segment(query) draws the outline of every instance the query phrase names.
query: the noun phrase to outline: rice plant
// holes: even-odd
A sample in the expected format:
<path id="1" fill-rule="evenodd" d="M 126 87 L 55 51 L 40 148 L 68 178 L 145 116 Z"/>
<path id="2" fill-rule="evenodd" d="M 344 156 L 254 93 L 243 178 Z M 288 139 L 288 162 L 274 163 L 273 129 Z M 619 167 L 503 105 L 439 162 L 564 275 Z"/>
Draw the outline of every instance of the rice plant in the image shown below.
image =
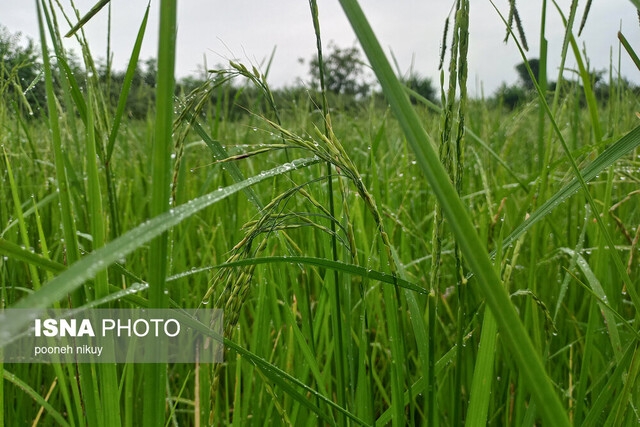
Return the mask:
<path id="1" fill-rule="evenodd" d="M 532 86 L 523 103 L 508 109 L 503 99 L 474 98 L 467 88 L 474 13 L 468 0 L 454 0 L 449 17 L 443 16 L 442 50 L 431 62 L 440 70 L 440 102 L 431 101 L 405 85 L 402 73 L 394 71 L 357 0 L 339 1 L 380 87 L 364 97 L 330 93 L 325 83 L 327 52 L 323 29 L 323 3 L 309 0 L 308 33 L 313 35 L 319 87 L 290 91 L 272 88 L 269 63 L 233 60 L 207 71 L 199 83 L 189 86 L 175 80 L 177 1 L 150 3 L 141 19 L 127 67 L 119 79 L 109 60 L 103 70 L 83 30 L 95 17 L 121 5 L 104 0 L 85 11 L 55 0 L 36 0 L 42 75 L 26 83 L 18 77 L 23 63 L 0 62 L 0 174 L 0 308 L 126 308 L 221 309 L 224 313 L 223 336 L 190 318 L 184 321 L 224 345 L 224 363 L 71 363 L 31 364 L 3 363 L 0 347 L 0 425 L 126 426 L 195 425 L 637 425 L 640 399 L 637 312 L 640 307 L 638 265 L 640 245 L 638 88 L 624 79 L 619 64 L 624 55 L 640 68 L 635 41 L 618 32 L 617 59 L 612 51 L 608 83 L 598 83 L 580 38 L 594 23 L 591 0 L 563 5 L 542 0 L 540 34 L 526 34 L 516 1 L 495 7 L 495 22 L 506 34 L 506 43 L 520 55 Z M 139 86 L 142 41 L 154 37 L 146 28 L 151 13 L 160 16 L 155 86 Z M 551 81 L 548 40 L 552 13 L 563 23 L 560 67 Z M 14 334 L 31 319 L 17 313 L 2 330 Z M 82 54 L 78 65 L 62 43 L 65 37 L 74 39 Z M 537 64 L 526 57 L 534 35 L 541 41 Z M 136 98 L 146 104 L 134 113 Z"/>

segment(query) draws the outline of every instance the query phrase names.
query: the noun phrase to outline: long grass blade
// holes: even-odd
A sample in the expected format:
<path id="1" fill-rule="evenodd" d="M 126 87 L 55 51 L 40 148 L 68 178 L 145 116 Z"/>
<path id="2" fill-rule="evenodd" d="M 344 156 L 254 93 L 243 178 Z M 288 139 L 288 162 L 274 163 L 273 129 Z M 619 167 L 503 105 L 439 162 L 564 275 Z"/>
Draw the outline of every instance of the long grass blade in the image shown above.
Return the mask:
<path id="1" fill-rule="evenodd" d="M 36 0 L 40 33 L 40 40 L 44 67 L 45 81 L 47 96 L 47 105 L 51 135 L 54 151 L 54 158 L 56 171 L 56 175 L 66 248 L 67 257 L 70 262 L 74 262 L 80 257 L 77 243 L 76 230 L 73 213 L 71 207 L 71 203 L 68 180 L 63 158 L 61 135 L 58 115 L 58 111 L 55 100 L 55 95 L 51 67 L 40 9 L 40 2 Z"/>
<path id="2" fill-rule="evenodd" d="M 612 165 L 624 156 L 630 153 L 640 145 L 640 125 L 631 131 L 608 148 L 580 172 L 584 181 L 588 183 L 598 176 L 603 171 Z M 503 245 L 505 249 L 512 244 L 535 224 L 549 214 L 580 189 L 580 183 L 578 179 L 574 178 L 559 190 L 525 220 L 512 231 L 504 240 Z M 491 256 L 495 256 L 495 251 L 492 251 Z"/>
<path id="3" fill-rule="evenodd" d="M 153 146 L 151 155 L 152 171 L 151 203 L 150 210 L 151 218 L 169 211 L 172 162 L 171 155 L 173 149 L 172 134 L 175 75 L 177 0 L 162 0 L 160 4 L 160 20 L 159 29 L 155 129 Z M 144 413 L 144 426 L 153 427 L 164 424 L 165 418 L 165 402 L 166 364 L 149 364 L 145 368 Z M 168 232 L 162 232 L 150 242 L 149 258 L 151 268 L 149 274 L 149 288 L 150 302 L 154 308 L 165 308 L 167 301 L 165 290 L 165 282 L 168 264 Z M 167 349 L 159 348 L 155 350 L 161 353 Z"/>
<path id="4" fill-rule="evenodd" d="M 40 256 L 2 238 L 0 238 L 0 253 L 8 257 L 25 262 L 48 271 L 57 272 L 64 270 L 66 267 L 63 265 Z"/>
<path id="5" fill-rule="evenodd" d="M 319 159 L 311 158 L 298 160 L 275 168 L 248 179 L 243 182 L 215 191 L 188 202 L 149 220 L 93 252 L 72 265 L 66 270 L 47 283 L 39 290 L 17 302 L 12 308 L 46 308 L 62 298 L 68 293 L 77 288 L 113 263 L 129 254 L 149 241 L 205 208 L 222 200 L 249 186 L 285 173 L 317 163 Z M 9 325 L 1 325 L 12 331 L 18 330 L 29 319 L 17 318 Z"/>
<path id="6" fill-rule="evenodd" d="M 601 389 L 601 391 L 595 400 L 581 425 L 586 427 L 599 425 L 600 419 L 603 415 L 604 410 L 611 397 L 621 385 L 624 373 L 627 371 L 628 366 L 631 362 L 632 358 L 636 353 L 637 349 L 637 343 L 633 342 L 627 348 L 607 382 Z"/>
<path id="7" fill-rule="evenodd" d="M 109 4 L 110 0 L 100 0 L 79 20 L 77 24 L 72 27 L 65 35 L 66 38 L 72 37 L 77 31 L 81 28 L 106 5 Z"/>
<path id="8" fill-rule="evenodd" d="M 125 75 L 122 87 L 107 144 L 106 157 L 105 163 L 108 163 L 111 157 L 124 111 L 137 66 L 141 48 L 145 33 L 149 14 L 150 5 L 148 5 L 141 24 L 138 33 Z"/>
<path id="9" fill-rule="evenodd" d="M 466 425 L 473 426 L 485 426 L 487 423 L 487 416 L 491 394 L 491 388 L 493 381 L 493 368 L 496 344 L 497 325 L 490 311 L 486 311 L 483 320 L 479 348 L 474 371 L 470 394 L 470 400 L 466 420 L 465 418 Z"/>
<path id="10" fill-rule="evenodd" d="M 439 201 L 466 260 L 478 279 L 479 288 L 492 312 L 508 346 L 527 385 L 539 407 L 540 412 L 548 424 L 569 425 L 568 417 L 554 389 L 514 307 L 494 270 L 487 252 L 479 238 L 464 206 L 457 195 L 453 186 L 433 149 L 428 143 L 428 138 L 387 60 L 364 14 L 355 0 L 341 0 L 341 4 L 370 62 L 372 67 L 416 157 L 418 164 Z"/>
<path id="11" fill-rule="evenodd" d="M 575 258 L 578 266 L 582 272 L 594 294 L 598 296 L 599 299 L 606 302 L 609 300 L 602 286 L 585 259 L 581 255 L 576 253 L 572 250 L 567 248 L 561 248 L 560 250 Z M 619 334 L 617 329 L 616 322 L 613 311 L 604 305 L 600 304 L 601 309 L 604 316 L 608 332 L 614 354 L 619 361 L 622 356 L 622 346 Z"/>
<path id="12" fill-rule="evenodd" d="M 249 258 L 208 267 L 197 269 L 169 277 L 166 281 L 172 281 L 205 271 L 222 268 L 277 263 L 290 263 L 314 266 L 339 271 L 353 275 L 367 278 L 389 284 L 396 284 L 400 287 L 407 289 L 420 294 L 428 295 L 428 290 L 416 284 L 390 274 L 352 264 L 321 258 L 297 256 L 285 256 L 279 257 L 274 256 L 268 257 Z"/>
<path id="13" fill-rule="evenodd" d="M 69 423 L 65 419 L 47 400 L 38 393 L 24 381 L 17 377 L 12 373 L 4 369 L 2 372 L 5 380 L 15 385 L 24 391 L 28 395 L 33 398 L 35 402 L 46 410 L 48 414 L 54 418 L 59 425 L 69 427 Z"/>
<path id="14" fill-rule="evenodd" d="M 640 69 L 640 59 L 637 55 L 635 51 L 631 46 L 624 35 L 623 36 L 622 32 L 618 32 L 618 38 L 628 54 L 638 69 L 639 71 Z"/>

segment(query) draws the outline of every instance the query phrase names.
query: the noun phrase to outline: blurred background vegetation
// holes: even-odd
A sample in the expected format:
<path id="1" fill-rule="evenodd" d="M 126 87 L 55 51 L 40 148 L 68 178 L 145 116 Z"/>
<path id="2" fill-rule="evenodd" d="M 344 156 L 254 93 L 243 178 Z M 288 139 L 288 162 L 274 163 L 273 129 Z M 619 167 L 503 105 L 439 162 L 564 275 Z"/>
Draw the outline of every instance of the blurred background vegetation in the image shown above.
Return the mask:
<path id="1" fill-rule="evenodd" d="M 23 101 L 14 108 L 19 108 L 26 114 L 40 116 L 46 99 L 41 61 L 39 57 L 39 48 L 35 42 L 19 33 L 12 33 L 0 24 L 0 80 L 3 86 L 0 91 L 4 100 L 15 104 L 16 98 Z M 325 60 L 326 83 L 330 104 L 342 109 L 349 110 L 362 103 L 369 103 L 372 99 L 384 102 L 380 91 L 362 58 L 360 51 L 354 46 L 344 48 L 331 41 L 328 48 Z M 126 116 L 132 119 L 145 119 L 154 108 L 157 65 L 155 57 L 139 60 L 135 70 L 130 93 L 127 101 Z M 535 89 L 523 62 L 513 68 L 519 79 L 513 84 L 504 83 L 495 91 L 484 99 L 490 106 L 511 111 L 535 99 Z M 215 108 L 219 96 L 225 97 L 221 101 L 227 103 L 228 119 L 238 118 L 245 112 L 244 108 L 263 102 L 256 88 L 246 82 L 240 85 L 229 79 L 210 99 L 210 104 L 205 110 Z M 300 62 L 309 63 L 309 79 L 287 87 L 272 89 L 275 100 L 280 103 L 305 96 L 312 98 L 311 106 L 318 106 L 321 102 L 316 98 L 319 85 L 317 55 L 310 55 L 310 59 L 299 58 Z M 125 70 L 113 70 L 103 57 L 96 65 L 100 81 L 108 85 L 108 100 L 115 109 L 125 76 Z M 439 90 L 431 79 L 411 69 L 402 78 L 405 85 L 433 103 L 439 104 Z M 176 95 L 186 95 L 204 84 L 217 70 L 204 70 L 177 80 Z M 603 70 L 591 71 L 592 82 L 598 102 L 606 102 L 611 92 Z M 80 84 L 86 79 L 80 58 L 72 51 L 68 51 L 67 62 Z M 640 95 L 640 87 L 623 78 L 622 83 L 626 88 Z M 539 63 L 538 58 L 530 58 L 529 63 L 536 76 Z M 57 95 L 63 89 L 54 74 L 54 84 Z M 550 82 L 548 86 L 549 93 L 555 89 L 555 82 Z"/>

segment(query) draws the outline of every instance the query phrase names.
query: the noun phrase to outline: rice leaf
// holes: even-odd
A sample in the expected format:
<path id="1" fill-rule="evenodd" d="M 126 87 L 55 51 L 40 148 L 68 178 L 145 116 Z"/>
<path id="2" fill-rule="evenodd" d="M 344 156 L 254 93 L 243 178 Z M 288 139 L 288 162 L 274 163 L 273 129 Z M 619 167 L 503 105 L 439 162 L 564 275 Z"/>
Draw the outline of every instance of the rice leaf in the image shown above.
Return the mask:
<path id="1" fill-rule="evenodd" d="M 297 160 L 262 173 L 239 183 L 217 190 L 186 203 L 147 221 L 93 252 L 72 265 L 52 280 L 43 285 L 41 289 L 18 301 L 12 308 L 46 308 L 80 286 L 87 280 L 92 279 L 96 274 L 164 232 L 203 209 L 224 199 L 256 183 L 317 163 L 319 159 L 313 158 Z M 13 332 L 30 320 L 23 318 L 17 318 L 9 325 L 2 325 L 2 328 Z"/>
<path id="2" fill-rule="evenodd" d="M 487 252 L 480 240 L 464 206 L 457 195 L 428 139 L 427 135 L 421 126 L 418 118 L 387 60 L 364 14 L 355 0 L 340 0 L 341 5 L 357 36 L 382 87 L 385 95 L 415 155 L 418 164 L 439 201 L 465 258 L 471 269 L 478 279 L 479 289 L 496 319 L 497 324 L 526 384 L 539 406 L 540 412 L 548 424 L 569 425 L 568 417 L 547 375 L 540 359 L 514 307 L 494 270 Z"/>
<path id="3" fill-rule="evenodd" d="M 110 0 L 100 0 L 79 20 L 77 24 L 70 29 L 65 35 L 66 39 L 72 36 L 94 16 L 105 6 L 109 4 Z"/>
<path id="4" fill-rule="evenodd" d="M 580 172 L 585 182 L 590 182 L 606 169 L 612 165 L 621 158 L 631 152 L 640 145 L 640 125 L 621 138 L 608 148 Z M 533 226 L 579 190 L 580 184 L 577 178 L 573 178 L 569 183 L 565 185 L 552 196 L 541 206 L 519 225 L 504 239 L 503 248 L 506 248 L 511 245 L 523 234 Z M 490 255 L 495 257 L 495 249 Z"/>
<path id="5" fill-rule="evenodd" d="M 635 51 L 631 46 L 624 35 L 620 32 L 618 32 L 618 38 L 622 44 L 628 54 L 638 69 L 640 70 L 640 59 L 637 55 Z"/>
<path id="6" fill-rule="evenodd" d="M 50 403 L 25 382 L 10 372 L 5 369 L 1 371 L 4 379 L 20 388 L 27 394 L 33 398 L 35 402 L 46 410 L 48 414 L 52 416 L 61 426 L 69 427 L 69 423 L 65 419 Z"/>
<path id="7" fill-rule="evenodd" d="M 105 163 L 108 163 L 111 157 L 117 136 L 122 117 L 125 109 L 128 96 L 137 67 L 139 57 L 142 43 L 146 29 L 150 6 L 150 3 L 147 7 L 141 24 L 138 33 L 125 75 L 122 87 L 108 140 Z"/>

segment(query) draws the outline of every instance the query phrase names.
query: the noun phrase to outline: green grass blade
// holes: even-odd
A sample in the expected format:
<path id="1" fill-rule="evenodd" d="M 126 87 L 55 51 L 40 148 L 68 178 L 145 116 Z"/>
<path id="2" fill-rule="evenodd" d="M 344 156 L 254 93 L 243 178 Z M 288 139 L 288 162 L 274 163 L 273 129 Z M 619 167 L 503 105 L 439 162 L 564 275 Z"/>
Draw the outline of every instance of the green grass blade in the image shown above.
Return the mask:
<path id="1" fill-rule="evenodd" d="M 469 404 L 465 421 L 469 426 L 481 426 L 486 425 L 493 379 L 493 372 L 495 360 L 495 354 L 497 335 L 497 325 L 491 311 L 485 309 L 484 313 L 480 339 L 478 346 L 478 351 L 475 363 L 471 387 Z M 496 245 L 498 252 L 494 261 L 496 267 L 496 271 L 500 274 L 500 270 L 503 259 L 502 242 L 504 227 L 501 227 Z"/>
<path id="2" fill-rule="evenodd" d="M 541 10 L 540 42 L 538 75 L 537 77 L 543 92 L 547 92 L 547 70 L 548 42 L 545 36 L 546 28 L 547 2 L 543 0 Z M 546 118 L 543 106 L 541 104 L 538 109 L 538 139 L 537 143 L 538 163 L 538 169 L 541 173 L 545 172 L 543 170 L 545 158 L 545 118 Z"/>
<path id="3" fill-rule="evenodd" d="M 417 162 L 426 177 L 440 204 L 466 260 L 478 279 L 479 289 L 495 317 L 497 324 L 526 384 L 538 405 L 541 413 L 547 423 L 557 425 L 569 425 L 567 415 L 550 381 L 527 333 L 515 309 L 494 270 L 486 249 L 480 240 L 466 210 L 438 159 L 418 118 L 387 60 L 370 26 L 356 0 L 341 0 L 341 4 L 364 50 L 396 117 L 399 122 L 416 157 Z"/>
<path id="4" fill-rule="evenodd" d="M 57 60 L 59 60 L 61 65 L 66 65 L 68 60 L 66 51 L 64 50 L 59 31 L 56 17 L 51 0 L 49 0 L 49 8 L 46 7 L 45 1 L 41 1 L 42 9 Z M 73 111 L 72 99 L 77 93 L 72 86 L 75 80 L 75 76 L 64 71 L 58 66 L 57 83 L 60 83 L 64 108 L 68 111 Z M 80 147 L 81 141 L 78 130 L 75 115 L 73 114 L 66 114 L 65 118 L 70 127 L 72 139 L 77 150 Z M 79 111 L 83 121 L 85 120 L 83 116 L 84 110 Z M 66 80 L 62 75 L 67 75 Z"/>
<path id="5" fill-rule="evenodd" d="M 4 381 L 0 381 L 0 402 L 3 402 L 0 406 L 0 425 L 5 426 L 4 419 L 5 418 L 4 411 L 4 400 L 5 402 L 4 395 L 5 394 L 4 387 Z M 3 351 L 0 347 L 0 374 L 3 378 L 5 374 L 3 359 L 4 361 L 3 355 Z M 0 309 L 5 308 L 0 306 Z"/>
<path id="6" fill-rule="evenodd" d="M 156 97 L 155 136 L 151 155 L 152 177 L 150 214 L 152 218 L 169 211 L 172 162 L 171 155 L 173 148 L 172 135 L 175 77 L 175 62 L 177 30 L 176 26 L 177 14 L 177 0 L 162 0 L 160 4 L 160 15 L 158 49 L 158 64 Z M 153 427 L 164 424 L 165 419 L 166 371 L 166 363 L 145 365 L 144 404 L 144 426 Z M 153 308 L 165 308 L 167 299 L 165 282 L 168 264 L 168 232 L 164 231 L 150 242 L 149 259 L 150 267 L 149 276 L 149 298 Z M 155 350 L 161 352 L 167 350 L 158 348 Z"/>
<path id="7" fill-rule="evenodd" d="M 600 121 L 597 106 L 597 101 L 593 89 L 593 84 L 591 80 L 591 76 L 585 66 L 578 46 L 573 34 L 569 33 L 570 38 L 570 42 L 578 67 L 589 112 L 596 142 L 600 142 L 603 137 L 602 127 Z"/>
<path id="8" fill-rule="evenodd" d="M 65 266 L 56 262 L 48 260 L 41 256 L 33 253 L 21 247 L 2 238 L 0 238 L 0 253 L 14 259 L 26 262 L 27 264 L 36 266 L 44 270 L 54 272 L 59 272 L 65 269 Z"/>
<path id="9" fill-rule="evenodd" d="M 334 270 L 332 287 L 330 291 L 331 299 L 331 318 L 333 335 L 336 341 L 334 349 L 334 361 L 336 365 L 336 396 L 339 404 L 345 405 L 346 381 L 350 374 L 346 372 L 349 366 L 345 349 L 344 329 L 348 329 L 348 326 L 344 327 L 340 290 L 342 284 L 337 270 Z M 330 127 L 329 106 L 327 100 L 325 84 L 325 72 L 319 16 L 319 12 L 316 0 L 309 0 L 310 12 L 311 12 L 316 42 L 316 49 L 318 64 L 318 72 L 320 80 L 320 88 L 324 136 L 330 138 Z M 327 182 L 327 197 L 329 204 L 329 213 L 331 217 L 335 217 L 333 179 L 329 178 Z M 331 247 L 333 261 L 338 261 L 339 257 L 337 248 L 336 229 L 335 223 L 331 221 L 330 227 L 332 232 Z M 327 175 L 332 176 L 332 165 L 327 161 Z"/>
<path id="10" fill-rule="evenodd" d="M 568 248 L 560 248 L 561 251 L 576 259 L 576 262 L 582 272 L 594 294 L 598 296 L 599 299 L 605 302 L 609 300 L 600 282 L 591 269 L 587 261 L 579 254 Z M 601 309 L 603 314 L 614 354 L 619 361 L 622 356 L 622 346 L 616 324 L 613 311 L 603 304 L 599 303 Z"/>
<path id="11" fill-rule="evenodd" d="M 616 405 L 617 409 L 611 412 L 605 424 L 607 427 L 624 425 L 623 421 L 627 409 L 634 404 L 634 400 L 630 400 L 632 391 L 635 387 L 639 370 L 640 370 L 640 363 L 637 350 L 635 352 L 625 380 L 622 392 L 618 395 Z"/>
<path id="12" fill-rule="evenodd" d="M 86 113 L 87 106 L 77 81 L 73 72 L 64 58 L 59 55 L 58 54 L 57 59 L 59 65 L 63 70 L 67 79 L 69 86 L 69 91 L 71 95 L 71 98 L 75 104 L 75 106 L 82 121 L 86 124 L 87 116 L 87 111 Z"/>
<path id="13" fill-rule="evenodd" d="M 212 139 L 206 131 L 205 131 L 195 118 L 192 122 L 192 126 L 194 129 L 203 140 L 212 153 L 214 158 L 219 161 L 228 158 L 229 155 L 219 141 Z M 244 181 L 245 179 L 242 173 L 236 164 L 232 162 L 223 162 L 222 165 L 236 183 Z M 257 209 L 261 210 L 264 206 L 253 189 L 249 187 L 244 190 L 245 193 L 250 202 L 252 202 Z"/>
<path id="14" fill-rule="evenodd" d="M 416 293 L 405 287 L 404 294 L 405 300 L 407 304 L 412 328 L 418 352 L 418 356 L 420 363 L 421 372 L 423 377 L 428 377 L 429 371 L 429 346 L 428 331 L 425 322 L 423 309 L 420 305 Z M 397 265 L 399 266 L 395 284 L 402 287 L 400 284 L 401 281 L 405 281 L 406 275 L 405 265 L 403 266 L 397 252 L 392 247 L 392 255 Z M 422 293 L 429 294 L 429 290 L 422 288 Z M 434 365 L 434 371 L 438 369 Z M 411 392 L 412 388 L 407 391 Z"/>
<path id="15" fill-rule="evenodd" d="M 165 427 L 169 427 L 170 422 L 173 421 L 176 426 L 177 422 L 174 416 L 179 400 L 183 393 L 191 374 L 191 371 L 189 371 L 186 376 L 182 386 L 178 394 L 174 399 L 174 403 L 172 407 L 166 422 Z"/>
<path id="16" fill-rule="evenodd" d="M 67 38 L 71 37 L 94 16 L 105 6 L 111 1 L 109 0 L 100 0 L 79 20 L 77 24 L 70 29 L 65 35 L 66 39 Z"/>
<path id="17" fill-rule="evenodd" d="M 285 173 L 317 163 L 317 158 L 297 160 L 262 173 L 237 184 L 217 190 L 186 203 L 147 221 L 93 252 L 72 265 L 66 270 L 45 285 L 39 290 L 17 302 L 12 308 L 46 308 L 64 297 L 67 293 L 72 291 L 118 260 L 124 257 L 162 233 L 203 209 L 224 199 L 249 186 Z M 3 325 L 14 331 L 30 319 L 16 319 L 11 325 Z"/>
<path id="18" fill-rule="evenodd" d="M 421 376 L 411 387 L 411 391 L 407 390 L 404 394 L 404 403 L 405 405 L 409 404 L 410 396 L 416 396 L 422 394 L 428 388 L 429 382 L 427 376 Z M 457 348 L 454 346 L 435 363 L 435 375 L 440 375 L 444 368 L 451 364 L 457 354 Z M 392 415 L 392 407 L 383 412 L 376 421 L 376 425 L 386 425 L 391 421 Z"/>
<path id="19" fill-rule="evenodd" d="M 151 154 L 152 172 L 151 204 L 150 213 L 152 218 L 165 212 L 169 209 L 170 193 L 171 154 L 173 149 L 172 138 L 173 108 L 173 94 L 175 83 L 174 71 L 175 65 L 175 54 L 177 1 L 173 0 L 162 0 L 160 8 L 160 29 L 158 55 L 158 79 L 156 95 L 155 137 Z M 164 284 L 167 265 L 167 248 L 168 234 L 164 233 L 151 242 L 150 253 L 150 261 L 153 266 L 150 272 L 149 279 L 151 294 L 150 302 L 161 307 L 165 305 Z M 165 389 L 163 380 L 159 389 Z"/>
<path id="20" fill-rule="evenodd" d="M 326 412 L 321 410 L 315 403 L 289 385 L 287 381 L 291 382 L 304 389 L 305 392 L 319 399 L 324 403 L 332 407 L 359 425 L 368 425 L 368 424 L 350 412 L 336 404 L 325 396 L 285 372 L 262 358 L 252 353 L 226 338 L 223 339 L 225 347 L 237 352 L 247 359 L 261 370 L 266 377 L 280 387 L 297 401 L 320 416 L 329 423 L 332 423 L 331 418 Z"/>
<path id="21" fill-rule="evenodd" d="M 90 82 L 88 85 L 87 106 L 86 153 L 87 174 L 88 182 L 88 214 L 90 222 L 90 228 L 93 241 L 93 250 L 103 247 L 105 242 L 105 235 L 101 193 L 96 151 L 96 146 L 94 122 L 93 95 L 93 90 Z M 95 296 L 98 298 L 105 296 L 108 290 L 108 279 L 105 271 L 96 274 L 95 285 Z"/>
<path id="22" fill-rule="evenodd" d="M 313 352 L 298 325 L 290 306 L 286 305 L 282 308 L 284 309 L 285 319 L 289 326 L 292 330 L 296 341 L 302 353 L 302 357 L 304 358 L 308 365 L 318 386 L 320 393 L 324 395 L 329 395 L 326 390 L 320 369 L 320 367 Z M 330 417 L 331 423 L 335 423 L 335 420 Z M 328 414 L 331 417 L 331 413 Z"/>
<path id="23" fill-rule="evenodd" d="M 41 208 L 54 201 L 58 196 L 56 192 L 50 194 L 43 198 L 36 204 L 37 208 Z M 18 219 L 15 219 L 7 224 L 5 228 L 0 233 L 0 239 L 12 228 L 18 224 Z M 34 213 L 35 209 L 33 205 L 31 207 L 23 211 L 24 218 L 26 218 Z"/>
<path id="24" fill-rule="evenodd" d="M 33 398 L 37 404 L 41 406 L 56 420 L 58 424 L 65 427 L 69 427 L 68 423 L 62 415 L 37 392 L 26 383 L 5 369 L 2 372 L 4 379 L 20 388 L 27 394 Z"/>
<path id="25" fill-rule="evenodd" d="M 9 180 L 15 210 L 19 226 L 19 230 L 22 243 L 26 248 L 30 247 L 30 243 L 25 221 L 20 201 L 17 187 L 9 160 L 6 152 L 3 147 L 3 152 L 5 161 L 6 169 Z M 33 264 L 29 264 L 29 268 L 33 287 L 36 291 L 40 286 L 41 282 L 37 270 Z"/>
<path id="26" fill-rule="evenodd" d="M 254 265 L 278 263 L 291 263 L 314 266 L 347 273 L 351 275 L 363 277 L 389 284 L 397 284 L 398 286 L 414 292 L 426 295 L 428 294 L 428 290 L 420 286 L 401 278 L 382 272 L 347 263 L 321 258 L 297 256 L 287 256 L 279 257 L 269 257 L 249 258 L 194 270 L 172 276 L 166 280 L 171 281 L 208 270 L 221 268 Z"/>
<path id="27" fill-rule="evenodd" d="M 404 379 L 404 365 L 405 357 L 401 332 L 401 319 L 398 314 L 401 312 L 399 309 L 400 302 L 396 291 L 390 287 L 383 287 L 383 295 L 388 332 L 390 339 L 391 355 L 390 368 L 391 394 L 392 426 L 403 426 L 406 424 L 404 404 L 402 399 L 403 395 Z"/>
<path id="28" fill-rule="evenodd" d="M 631 131 L 608 148 L 586 167 L 580 172 L 585 182 L 589 182 L 621 158 L 631 152 L 640 145 L 640 125 Z M 575 177 L 573 180 L 564 186 L 552 196 L 523 222 L 519 225 L 504 239 L 503 248 L 505 249 L 514 243 L 518 238 L 562 203 L 580 189 L 580 181 Z M 495 257 L 495 250 L 490 255 Z"/>
<path id="29" fill-rule="evenodd" d="M 615 316 L 626 329 L 640 341 L 640 332 L 635 329 L 627 320 L 627 319 L 609 305 L 607 301 L 596 294 L 594 290 L 580 280 L 567 269 L 565 268 L 569 276 L 573 278 L 583 289 L 596 299 L 597 303 L 601 308 L 605 308 L 610 311 L 613 316 Z"/>
<path id="30" fill-rule="evenodd" d="M 618 38 L 628 54 L 638 69 L 640 70 L 640 59 L 637 55 L 635 51 L 628 42 L 625 36 L 620 32 L 618 32 Z"/>
<path id="31" fill-rule="evenodd" d="M 486 426 L 487 422 L 487 416 L 491 394 L 491 387 L 493 380 L 493 368 L 496 344 L 497 325 L 490 311 L 485 311 L 482 327 L 478 353 L 475 364 L 470 394 L 470 399 L 469 406 L 465 423 L 470 426 Z"/>
<path id="32" fill-rule="evenodd" d="M 593 403 L 582 424 L 583 427 L 587 427 L 601 425 L 599 424 L 607 403 L 609 402 L 612 396 L 620 386 L 623 380 L 623 375 L 627 372 L 627 368 L 631 361 L 633 355 L 636 353 L 637 345 L 634 341 L 627 348 L 612 374 L 605 385 L 601 389 L 601 391 Z"/>
<path id="33" fill-rule="evenodd" d="M 63 366 L 56 362 L 53 365 L 54 371 L 58 379 L 61 393 L 67 409 L 67 416 L 72 427 L 76 425 L 73 412 L 75 408 L 79 420 L 83 425 L 82 404 L 77 382 L 73 381 L 72 365 L 66 365 L 68 380 L 63 371 Z M 39 241 L 41 247 L 43 259 L 50 261 L 49 252 L 45 234 L 42 226 L 42 222 L 40 217 L 35 199 L 33 199 L 33 204 L 34 214 L 38 231 Z M 47 280 L 51 280 L 54 274 L 50 271 L 46 271 Z M 73 405 L 71 402 L 71 397 L 68 390 L 67 381 L 71 388 L 71 393 L 73 397 Z M 58 303 L 53 307 L 59 308 Z M 62 269 L 67 268 L 61 265 Z"/>
<path id="34" fill-rule="evenodd" d="M 46 41 L 40 8 L 40 2 L 36 0 L 38 15 L 39 28 L 45 78 L 45 82 L 47 97 L 47 105 L 49 120 L 50 133 L 53 143 L 57 185 L 58 189 L 67 257 L 70 263 L 74 262 L 80 258 L 77 241 L 75 224 L 71 206 L 71 201 L 69 191 L 69 186 L 63 156 L 61 136 L 58 112 L 56 105 L 50 61 Z"/>
<path id="35" fill-rule="evenodd" d="M 42 17 L 42 10 L 46 14 L 48 26 L 50 21 L 44 1 L 40 2 L 36 0 L 36 4 L 45 81 L 47 100 L 48 119 L 54 155 L 55 172 L 64 240 L 65 255 L 67 263 L 71 264 L 80 259 L 80 254 L 74 217 L 72 207 L 70 189 L 62 146 L 62 141 L 58 108 L 57 108 L 54 88 L 52 70 L 49 56 Z M 98 425 L 100 410 L 98 397 L 89 383 L 95 378 L 93 373 L 88 365 L 82 365 L 79 369 L 81 378 L 80 382 L 83 402 L 87 419 L 90 424 Z M 79 307 L 83 301 L 81 294 L 74 291 L 70 296 L 72 304 Z M 68 92 L 64 91 L 65 99 L 68 98 Z M 58 300 L 65 296 L 61 295 Z"/>
<path id="36" fill-rule="evenodd" d="M 115 114 L 107 146 L 105 163 L 108 163 L 111 157 L 117 136 L 122 117 L 125 109 L 128 96 L 136 70 L 140 53 L 141 47 L 146 29 L 150 6 L 148 4 L 141 24 L 138 33 L 125 75 Z"/>
<path id="37" fill-rule="evenodd" d="M 90 227 L 93 240 L 93 251 L 105 246 L 105 234 L 100 181 L 98 170 L 98 160 L 96 152 L 96 144 L 94 122 L 93 88 L 92 83 L 88 81 L 87 106 L 86 149 L 86 158 L 88 181 L 88 195 Z M 119 426 L 121 421 L 120 416 L 119 394 L 114 391 L 118 389 L 115 364 L 100 364 L 98 371 L 100 375 L 101 402 L 103 406 L 104 422 L 106 426 Z M 108 295 L 109 290 L 107 270 L 103 270 L 97 273 L 94 281 L 95 289 L 95 298 L 102 298 Z M 105 352 L 113 352 L 113 347 L 107 346 Z"/>

